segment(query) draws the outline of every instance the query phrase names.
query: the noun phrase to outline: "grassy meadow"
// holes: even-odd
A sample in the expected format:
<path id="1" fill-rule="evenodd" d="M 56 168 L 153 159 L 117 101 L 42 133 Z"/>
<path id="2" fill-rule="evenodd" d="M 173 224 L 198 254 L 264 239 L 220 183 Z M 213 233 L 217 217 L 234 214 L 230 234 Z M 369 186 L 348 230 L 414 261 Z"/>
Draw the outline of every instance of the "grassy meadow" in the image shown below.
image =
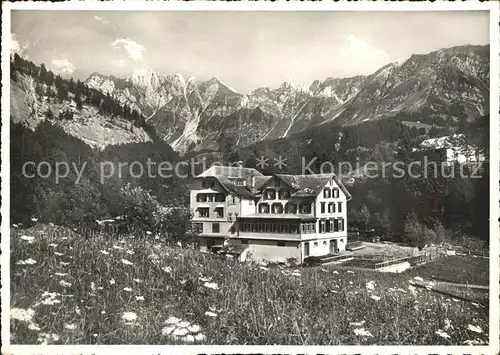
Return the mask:
<path id="1" fill-rule="evenodd" d="M 373 271 L 343 267 L 291 268 L 244 264 L 186 247 L 170 246 L 163 240 L 150 234 L 146 239 L 131 236 L 79 235 L 64 227 L 37 225 L 27 229 L 11 229 L 11 344 L 297 344 L 301 345 L 396 344 L 442 345 L 486 344 L 488 340 L 488 309 L 484 305 L 447 298 L 411 285 L 414 275 L 377 273 Z"/>

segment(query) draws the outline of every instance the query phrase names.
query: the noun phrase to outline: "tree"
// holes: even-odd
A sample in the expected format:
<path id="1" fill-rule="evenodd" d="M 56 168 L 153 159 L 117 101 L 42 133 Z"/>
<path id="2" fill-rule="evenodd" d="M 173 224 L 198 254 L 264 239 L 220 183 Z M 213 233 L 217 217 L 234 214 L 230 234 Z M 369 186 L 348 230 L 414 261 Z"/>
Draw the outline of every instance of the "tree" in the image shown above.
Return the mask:
<path id="1" fill-rule="evenodd" d="M 80 110 L 82 109 L 82 104 L 81 95 L 78 91 L 75 95 L 75 100 L 77 108 Z"/>
<path id="2" fill-rule="evenodd" d="M 368 225 L 370 221 L 371 215 L 369 210 L 367 206 L 365 205 L 363 205 L 360 211 L 359 216 L 359 221 L 365 225 L 365 231 L 369 230 L 368 229 Z"/>
<path id="3" fill-rule="evenodd" d="M 382 214 L 378 213 L 375 214 L 375 218 L 377 222 L 377 226 L 381 229 L 385 237 L 387 236 L 390 230 L 391 226 L 391 224 L 389 210 L 384 210 L 386 211 Z"/>

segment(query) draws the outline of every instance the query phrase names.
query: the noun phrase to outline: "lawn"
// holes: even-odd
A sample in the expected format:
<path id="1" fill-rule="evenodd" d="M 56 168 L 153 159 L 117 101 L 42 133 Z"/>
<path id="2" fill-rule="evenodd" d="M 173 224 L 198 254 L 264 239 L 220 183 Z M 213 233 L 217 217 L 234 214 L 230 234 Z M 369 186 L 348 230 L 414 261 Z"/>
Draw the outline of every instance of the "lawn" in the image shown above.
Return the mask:
<path id="1" fill-rule="evenodd" d="M 416 268 L 408 272 L 414 276 L 419 276 L 423 278 L 435 278 L 443 281 L 459 283 L 465 283 L 481 285 L 489 285 L 489 259 L 481 257 L 454 255 L 438 259 Z"/>
<path id="2" fill-rule="evenodd" d="M 488 308 L 451 299 L 411 286 L 411 276 L 378 273 L 373 271 L 338 267 L 288 269 L 284 267 L 269 268 L 253 264 L 243 264 L 189 248 L 171 246 L 151 235 L 149 239 L 92 235 L 81 236 L 64 228 L 39 225 L 26 230 L 12 229 L 11 237 L 11 342 L 17 344 L 53 343 L 58 344 L 168 344 L 191 343 L 216 344 L 299 344 L 303 345 L 392 344 L 445 344 L 449 345 L 486 344 L 488 340 Z"/>

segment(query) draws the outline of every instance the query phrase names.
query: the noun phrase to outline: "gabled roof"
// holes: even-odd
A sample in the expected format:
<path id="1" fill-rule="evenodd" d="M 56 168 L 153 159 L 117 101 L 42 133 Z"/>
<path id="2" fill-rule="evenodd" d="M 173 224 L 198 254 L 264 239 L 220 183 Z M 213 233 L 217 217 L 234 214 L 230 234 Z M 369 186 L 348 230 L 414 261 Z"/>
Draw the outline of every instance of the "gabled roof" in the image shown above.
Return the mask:
<path id="1" fill-rule="evenodd" d="M 333 178 L 338 185 L 340 189 L 344 192 L 348 200 L 352 197 L 340 180 L 335 174 L 331 173 L 329 174 L 321 174 L 299 175 L 292 175 L 276 174 L 275 176 L 283 181 L 295 190 L 292 194 L 292 197 L 316 197 L 323 189 L 329 180 Z"/>
<path id="2" fill-rule="evenodd" d="M 227 191 L 242 197 L 249 197 L 253 196 L 258 192 L 258 188 L 264 184 L 267 180 L 271 178 L 270 176 L 265 176 L 257 170 L 253 168 L 234 167 L 222 166 L 212 166 L 197 177 L 197 178 L 210 177 L 216 178 Z M 249 186 L 236 185 L 236 180 L 243 180 L 247 181 L 252 175 L 255 179 L 255 186 L 252 190 Z"/>

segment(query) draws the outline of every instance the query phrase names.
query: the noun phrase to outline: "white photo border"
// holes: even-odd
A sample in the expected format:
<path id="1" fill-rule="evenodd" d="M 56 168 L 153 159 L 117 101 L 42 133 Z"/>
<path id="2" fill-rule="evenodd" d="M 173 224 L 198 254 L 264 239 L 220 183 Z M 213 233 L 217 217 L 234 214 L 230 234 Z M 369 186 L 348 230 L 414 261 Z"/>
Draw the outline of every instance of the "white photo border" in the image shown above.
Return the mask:
<path id="1" fill-rule="evenodd" d="M 346 353 L 400 354 L 411 353 L 428 354 L 499 353 L 500 334 L 499 299 L 499 242 L 500 236 L 499 219 L 500 215 L 499 166 L 499 140 L 500 136 L 499 105 L 500 95 L 499 32 L 500 6 L 494 1 L 481 3 L 476 1 L 460 2 L 364 2 L 247 2 L 210 2 L 114 1 L 110 2 L 88 1 L 70 1 L 61 3 L 41 2 L 2 3 L 2 96 L 1 100 L 2 114 L 1 143 L 1 235 L 1 276 L 2 280 L 1 299 L 2 311 L 1 320 L 2 352 L 16 354 L 52 354 L 56 352 L 63 354 L 75 353 L 84 354 L 134 354 L 138 353 L 167 354 L 263 353 L 302 354 Z M 160 346 L 146 345 L 10 345 L 10 237 L 10 160 L 10 67 L 9 63 L 11 42 L 11 10 L 50 10 L 73 11 L 82 10 L 105 11 L 290 11 L 460 11 L 487 10 L 490 14 L 490 185 L 490 290 L 489 345 L 485 346 L 311 346 L 244 346 L 214 345 L 164 345 Z"/>

